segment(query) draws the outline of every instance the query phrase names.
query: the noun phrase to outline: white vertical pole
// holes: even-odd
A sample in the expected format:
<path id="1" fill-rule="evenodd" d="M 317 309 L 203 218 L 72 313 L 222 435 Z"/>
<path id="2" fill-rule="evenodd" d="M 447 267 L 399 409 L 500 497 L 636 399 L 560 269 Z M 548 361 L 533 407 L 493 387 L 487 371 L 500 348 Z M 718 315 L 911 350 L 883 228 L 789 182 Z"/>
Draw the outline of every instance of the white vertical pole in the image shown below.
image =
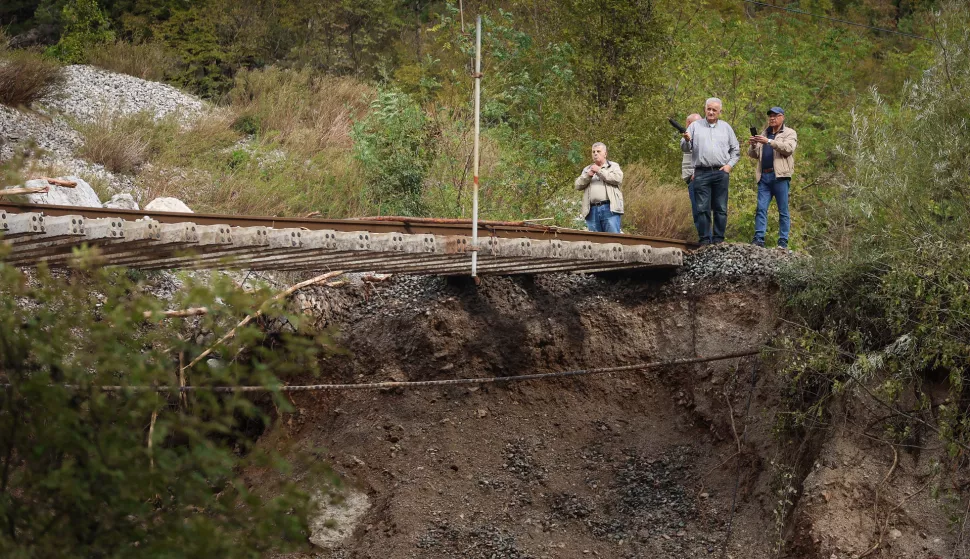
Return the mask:
<path id="1" fill-rule="evenodd" d="M 480 125 L 480 100 L 481 66 L 481 16 L 478 14 L 476 24 L 476 58 L 474 78 L 475 82 L 475 116 L 473 170 L 473 216 L 472 223 L 473 227 L 472 236 L 472 260 L 471 275 L 478 283 L 477 274 L 478 226 L 478 200 L 479 178 L 479 147 Z"/>

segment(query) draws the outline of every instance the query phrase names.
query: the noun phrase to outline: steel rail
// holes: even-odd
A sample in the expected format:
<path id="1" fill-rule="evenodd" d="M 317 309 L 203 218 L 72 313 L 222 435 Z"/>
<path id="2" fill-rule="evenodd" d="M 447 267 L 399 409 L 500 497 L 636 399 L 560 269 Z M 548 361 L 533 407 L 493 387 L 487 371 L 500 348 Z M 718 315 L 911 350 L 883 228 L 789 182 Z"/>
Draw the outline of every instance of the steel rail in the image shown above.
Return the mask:
<path id="1" fill-rule="evenodd" d="M 378 233 L 428 234 L 450 236 L 468 236 L 469 225 L 427 222 L 425 218 L 416 218 L 412 222 L 403 217 L 401 221 L 355 219 L 326 219 L 229 215 L 198 213 L 153 212 L 141 210 L 131 210 L 20 203 L 4 201 L 0 204 L 0 210 L 5 210 L 9 213 L 42 212 L 48 216 L 80 215 L 86 219 L 113 218 L 136 220 L 147 217 L 162 223 L 179 223 L 190 222 L 199 225 L 228 225 L 234 227 L 299 228 L 310 230 L 333 230 L 342 232 L 363 231 Z M 635 235 L 591 232 L 537 225 L 491 225 L 485 222 L 480 224 L 478 229 L 483 235 L 504 238 L 528 238 L 536 240 L 558 239 L 571 242 L 616 243 L 624 245 L 639 245 L 644 244 L 659 248 L 678 248 L 682 250 L 692 250 L 700 246 L 695 243 L 674 239 Z"/>

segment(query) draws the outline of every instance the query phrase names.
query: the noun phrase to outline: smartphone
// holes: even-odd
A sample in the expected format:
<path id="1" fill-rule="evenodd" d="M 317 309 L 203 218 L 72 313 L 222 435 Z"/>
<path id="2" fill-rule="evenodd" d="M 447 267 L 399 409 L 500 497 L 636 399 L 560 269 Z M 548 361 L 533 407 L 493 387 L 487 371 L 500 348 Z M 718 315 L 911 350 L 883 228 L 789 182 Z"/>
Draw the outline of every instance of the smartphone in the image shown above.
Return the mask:
<path id="1" fill-rule="evenodd" d="M 752 126 L 752 127 L 749 128 L 751 135 L 751 136 L 755 136 L 759 134 L 757 128 Z"/>

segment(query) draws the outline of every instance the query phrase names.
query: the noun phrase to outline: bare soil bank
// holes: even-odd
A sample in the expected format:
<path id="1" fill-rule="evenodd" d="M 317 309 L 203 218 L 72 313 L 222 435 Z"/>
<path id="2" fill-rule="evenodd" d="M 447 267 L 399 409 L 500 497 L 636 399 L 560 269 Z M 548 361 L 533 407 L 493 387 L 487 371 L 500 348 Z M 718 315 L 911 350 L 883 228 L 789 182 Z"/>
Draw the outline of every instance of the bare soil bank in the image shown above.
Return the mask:
<path id="1" fill-rule="evenodd" d="M 785 384 L 760 358 L 749 358 L 634 373 L 494 385 L 292 394 L 297 411 L 262 439 L 286 452 L 307 451 L 330 463 L 350 492 L 367 495 L 367 511 L 340 526 L 349 535 L 334 547 L 301 557 L 350 558 L 536 558 L 551 557 L 681 558 L 721 556 L 736 484 L 738 505 L 730 541 L 728 557 L 855 558 L 879 542 L 869 557 L 957 557 L 957 537 L 946 521 L 947 508 L 924 493 L 895 506 L 923 482 L 931 460 L 903 452 L 888 484 L 882 480 L 895 458 L 892 448 L 847 429 L 833 428 L 824 439 L 788 442 L 772 433 Z M 396 278 L 390 283 L 321 294 L 298 301 L 325 326 L 337 326 L 339 343 L 350 352 L 327 359 L 327 379 L 354 382 L 503 376 L 622 365 L 759 348 L 779 332 L 779 296 L 769 282 L 736 281 L 702 293 L 685 291 L 671 278 L 608 279 L 578 276 L 551 276 L 534 278 L 486 278 L 481 288 L 434 278 Z M 754 391 L 749 391 L 752 371 L 758 375 Z"/>

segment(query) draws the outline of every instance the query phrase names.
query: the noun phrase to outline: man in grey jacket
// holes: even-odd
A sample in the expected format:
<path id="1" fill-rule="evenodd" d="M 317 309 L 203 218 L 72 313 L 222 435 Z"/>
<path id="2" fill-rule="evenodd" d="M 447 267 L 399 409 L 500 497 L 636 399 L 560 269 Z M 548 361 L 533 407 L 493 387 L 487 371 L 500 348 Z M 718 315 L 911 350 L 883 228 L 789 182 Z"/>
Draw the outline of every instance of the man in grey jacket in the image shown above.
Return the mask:
<path id="1" fill-rule="evenodd" d="M 621 216 L 623 212 L 623 196 L 620 188 L 623 178 L 623 173 L 618 163 L 607 160 L 607 146 L 601 142 L 592 144 L 592 155 L 593 163 L 585 168 L 575 182 L 576 189 L 583 191 L 582 213 L 589 231 L 598 232 L 621 233 Z"/>
<path id="2" fill-rule="evenodd" d="M 705 104 L 705 119 L 696 121 L 689 126 L 680 144 L 684 153 L 691 153 L 694 166 L 694 193 L 696 210 L 695 223 L 701 245 L 723 242 L 726 228 L 729 179 L 730 173 L 740 158 L 740 147 L 735 133 L 729 123 L 719 120 L 722 109 L 722 101 L 717 98 L 709 98 Z"/>

